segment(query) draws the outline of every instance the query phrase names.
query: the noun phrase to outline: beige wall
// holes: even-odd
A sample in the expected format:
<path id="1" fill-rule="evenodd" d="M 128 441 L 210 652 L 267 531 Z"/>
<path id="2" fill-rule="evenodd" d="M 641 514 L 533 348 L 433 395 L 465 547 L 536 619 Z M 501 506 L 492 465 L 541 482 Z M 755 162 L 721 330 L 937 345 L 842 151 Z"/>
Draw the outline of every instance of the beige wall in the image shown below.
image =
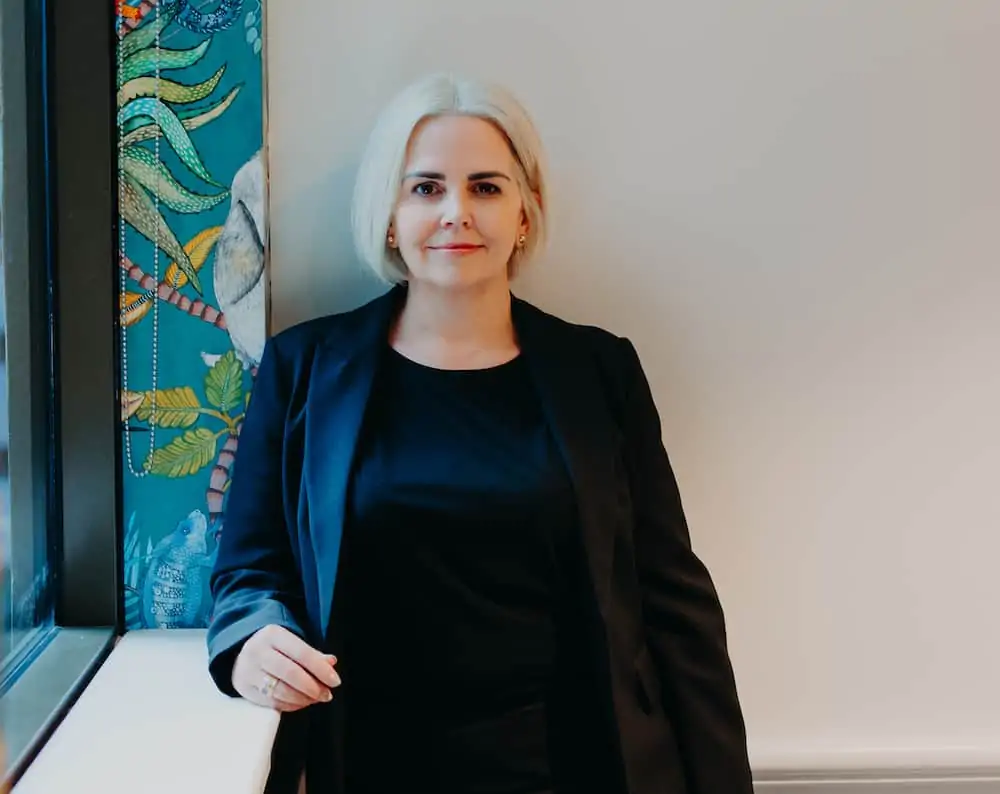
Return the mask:
<path id="1" fill-rule="evenodd" d="M 413 74 L 449 67 L 502 79 L 531 106 L 549 146 L 553 178 L 554 238 L 550 255 L 516 287 L 520 294 L 572 319 L 597 323 L 635 339 L 653 384 L 698 548 L 714 570 L 728 612 L 732 646 L 757 766 L 1000 762 L 1000 48 L 1000 2 L 967 0 L 763 1 L 581 3 L 574 0 L 315 2 L 269 8 L 273 320 L 276 328 L 325 312 L 352 307 L 381 289 L 356 266 L 349 239 L 348 200 L 359 149 L 380 105 Z"/>

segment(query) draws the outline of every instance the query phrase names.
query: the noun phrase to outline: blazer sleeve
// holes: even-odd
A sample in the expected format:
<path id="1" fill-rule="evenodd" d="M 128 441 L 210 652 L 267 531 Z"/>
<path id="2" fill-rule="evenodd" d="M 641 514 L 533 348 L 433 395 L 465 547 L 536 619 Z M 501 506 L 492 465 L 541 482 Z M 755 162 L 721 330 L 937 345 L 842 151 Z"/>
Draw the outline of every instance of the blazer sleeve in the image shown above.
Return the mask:
<path id="1" fill-rule="evenodd" d="M 207 634 L 210 673 L 218 688 L 225 694 L 238 696 L 231 683 L 232 666 L 245 641 L 258 630 L 270 624 L 279 625 L 302 637 L 304 633 L 294 615 L 301 614 L 302 591 L 285 518 L 282 477 L 283 443 L 290 391 L 276 343 L 273 337 L 266 344 L 242 427 L 216 562 L 210 577 L 213 612 Z"/>
<path id="2" fill-rule="evenodd" d="M 748 757 L 745 726 L 728 651 L 723 610 L 708 570 L 693 551 L 676 480 L 662 441 L 661 422 L 635 348 L 630 341 L 622 339 L 627 389 L 624 422 L 626 464 L 634 508 L 634 542 L 647 642 L 662 683 L 664 709 L 673 722 L 691 794 L 752 794 L 752 780 Z"/>

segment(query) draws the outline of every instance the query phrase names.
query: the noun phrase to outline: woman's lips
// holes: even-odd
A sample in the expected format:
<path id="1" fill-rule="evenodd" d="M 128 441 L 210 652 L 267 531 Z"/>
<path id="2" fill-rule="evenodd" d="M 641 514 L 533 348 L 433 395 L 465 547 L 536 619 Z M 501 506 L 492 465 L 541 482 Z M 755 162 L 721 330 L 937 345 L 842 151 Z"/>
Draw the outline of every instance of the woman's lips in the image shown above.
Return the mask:
<path id="1" fill-rule="evenodd" d="M 480 250 L 483 246 L 479 245 L 463 244 L 448 244 L 450 245 L 438 246 L 428 246 L 433 250 L 441 251 L 454 254 L 469 253 Z"/>

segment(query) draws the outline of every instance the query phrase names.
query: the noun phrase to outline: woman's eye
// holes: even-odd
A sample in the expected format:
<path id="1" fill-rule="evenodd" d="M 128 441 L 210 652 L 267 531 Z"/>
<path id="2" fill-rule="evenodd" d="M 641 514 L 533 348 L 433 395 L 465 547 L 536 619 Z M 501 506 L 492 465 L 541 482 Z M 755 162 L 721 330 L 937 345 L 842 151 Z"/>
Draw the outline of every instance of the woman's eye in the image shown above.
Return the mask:
<path id="1" fill-rule="evenodd" d="M 499 187 L 492 183 L 483 182 L 477 183 L 473 186 L 473 191 L 482 195 L 495 195 L 500 194 L 501 191 Z"/>
<path id="2" fill-rule="evenodd" d="M 416 194 L 423 196 L 431 196 L 436 195 L 439 191 L 439 187 L 436 183 L 430 182 L 425 182 L 416 185 L 413 190 Z"/>

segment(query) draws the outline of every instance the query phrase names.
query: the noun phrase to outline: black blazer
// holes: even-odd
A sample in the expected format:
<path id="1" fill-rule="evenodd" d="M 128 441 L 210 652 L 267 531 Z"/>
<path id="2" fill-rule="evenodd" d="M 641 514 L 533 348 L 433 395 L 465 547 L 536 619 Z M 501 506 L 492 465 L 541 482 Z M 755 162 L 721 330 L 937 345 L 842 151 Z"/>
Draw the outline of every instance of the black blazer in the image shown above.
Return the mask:
<path id="1" fill-rule="evenodd" d="M 728 653 L 722 609 L 708 572 L 693 552 L 675 479 L 662 443 L 660 420 L 632 343 L 597 328 L 568 324 L 514 297 L 512 309 L 516 334 L 577 493 L 582 541 L 592 658 L 603 677 L 600 695 L 604 700 L 622 792 L 629 794 L 752 794 L 744 724 Z M 242 430 L 216 566 L 210 578 L 215 610 L 208 631 L 209 669 L 220 690 L 235 697 L 229 676 L 235 656 L 249 636 L 267 624 L 280 624 L 327 653 L 338 651 L 334 592 L 352 458 L 372 383 L 395 311 L 405 298 L 405 287 L 399 287 L 354 311 L 302 323 L 269 339 Z M 269 791 L 290 793 L 304 764 L 312 792 L 343 793 L 340 758 L 343 717 L 335 692 L 334 701 L 283 716 L 273 755 Z"/>

